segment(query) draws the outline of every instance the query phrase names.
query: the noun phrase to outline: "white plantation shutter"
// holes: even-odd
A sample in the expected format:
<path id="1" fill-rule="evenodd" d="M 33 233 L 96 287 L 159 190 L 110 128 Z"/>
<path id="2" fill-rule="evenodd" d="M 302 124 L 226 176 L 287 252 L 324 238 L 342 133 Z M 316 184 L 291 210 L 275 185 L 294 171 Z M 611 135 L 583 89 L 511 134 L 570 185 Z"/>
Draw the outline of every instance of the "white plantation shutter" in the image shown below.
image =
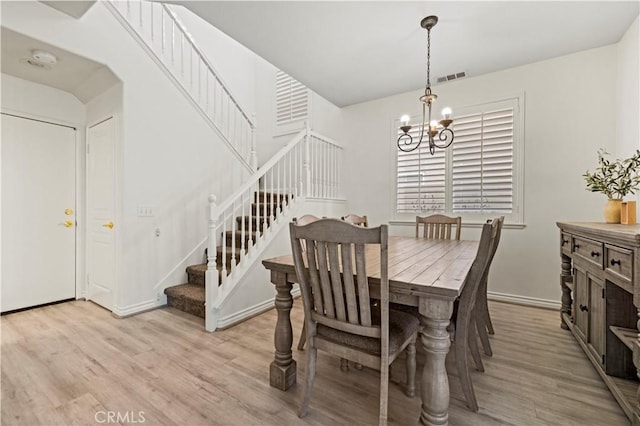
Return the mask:
<path id="1" fill-rule="evenodd" d="M 435 213 L 441 213 L 445 211 L 446 200 L 445 195 L 445 182 L 446 160 L 444 151 L 438 150 L 433 156 L 429 153 L 428 144 L 422 143 L 419 148 L 411 152 L 397 151 L 397 213 L 424 213 L 428 212 Z M 409 133 L 413 138 L 415 144 L 419 140 L 421 123 L 410 123 L 414 126 Z M 399 131 L 398 136 L 403 132 Z"/>
<path id="2" fill-rule="evenodd" d="M 308 88 L 282 71 L 278 71 L 276 75 L 276 124 L 281 125 L 306 119 L 309 113 Z"/>
<path id="3" fill-rule="evenodd" d="M 511 214 L 513 206 L 513 152 L 514 130 L 513 122 L 514 112 L 513 107 L 494 110 L 489 110 L 455 118 L 455 138 L 452 148 L 452 210 L 454 214 L 479 213 Z"/>
<path id="4" fill-rule="evenodd" d="M 437 149 L 434 156 L 430 155 L 427 142 L 423 142 L 419 148 L 408 154 L 397 149 L 396 190 L 396 213 L 398 218 L 408 218 L 416 214 L 441 213 L 453 216 L 461 216 L 468 222 L 478 222 L 494 216 L 503 215 L 512 223 L 522 223 L 522 187 L 521 131 L 522 112 L 520 108 L 522 97 L 457 109 L 453 128 L 455 136 L 452 146 L 445 149 Z M 411 121 L 413 127 L 410 132 L 416 142 L 419 137 L 420 116 Z"/>

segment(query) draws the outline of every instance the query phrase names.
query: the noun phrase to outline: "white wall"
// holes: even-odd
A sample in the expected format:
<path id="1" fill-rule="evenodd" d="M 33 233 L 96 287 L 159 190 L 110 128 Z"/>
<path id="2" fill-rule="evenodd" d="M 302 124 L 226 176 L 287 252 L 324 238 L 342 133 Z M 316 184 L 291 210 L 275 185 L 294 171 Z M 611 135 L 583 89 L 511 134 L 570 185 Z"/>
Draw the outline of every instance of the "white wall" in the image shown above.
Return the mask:
<path id="1" fill-rule="evenodd" d="M 489 291 L 554 306 L 560 298 L 558 275 L 560 270 L 557 221 L 601 220 L 605 197 L 586 192 L 582 174 L 597 164 L 596 152 L 601 147 L 615 152 L 615 138 L 608 136 L 616 125 L 616 68 L 616 49 L 614 45 L 489 74 L 434 86 L 439 105 L 455 108 L 504 98 L 525 92 L 524 203 L 524 221 L 527 226 L 522 229 L 505 229 L 500 247 L 492 268 Z M 404 113 L 417 114 L 420 107 L 418 100 L 424 89 L 344 108 L 343 117 L 345 123 L 346 157 L 349 166 L 345 181 L 348 210 L 369 216 L 371 223 L 387 223 L 392 216 L 396 146 L 394 121 Z M 396 234 L 412 234 L 413 224 L 391 226 L 390 232 Z M 477 239 L 479 235 L 477 228 L 463 228 L 463 238 Z M 594 101 L 594 87 L 599 95 Z"/>
<path id="2" fill-rule="evenodd" d="M 256 112 L 256 103 L 258 99 L 255 94 L 255 68 L 254 64 L 256 55 L 248 49 L 184 7 L 176 5 L 169 5 L 170 9 L 175 13 L 193 38 L 196 44 L 211 63 L 221 79 L 231 90 L 232 95 L 250 117 Z"/>
<path id="3" fill-rule="evenodd" d="M 86 110 L 84 104 L 71 94 L 51 87 L 25 80 L 6 74 L 1 74 L 1 103 L 3 112 L 22 112 L 44 120 L 48 120 L 73 126 L 84 126 Z"/>
<path id="4" fill-rule="evenodd" d="M 616 153 L 619 158 L 626 158 L 632 155 L 640 146 L 640 34 L 639 25 L 640 18 L 639 16 L 629 28 L 617 46 L 617 110 L 617 144 Z M 640 205 L 640 193 L 636 193 L 635 199 Z M 632 199 L 631 195 L 626 199 Z"/>
<path id="5" fill-rule="evenodd" d="M 283 132 L 275 126 L 275 84 L 277 68 L 267 61 L 231 38 L 184 7 L 171 5 L 171 8 L 185 25 L 197 44 L 224 81 L 231 89 L 233 95 L 249 115 L 255 114 L 258 160 L 261 165 L 268 160 L 292 138 L 295 133 L 279 136 Z M 312 129 L 338 142 L 342 135 L 342 110 L 311 90 L 310 102 L 312 111 L 309 119 Z M 301 129 L 305 126 L 301 121 L 297 127 Z"/>
<path id="6" fill-rule="evenodd" d="M 207 195 L 215 192 L 221 199 L 234 190 L 230 182 L 241 180 L 245 171 L 215 133 L 193 109 L 191 105 L 111 14 L 103 3 L 98 2 L 78 21 L 37 2 L 2 2 L 2 25 L 13 30 L 107 65 L 122 80 L 121 101 L 120 180 L 121 206 L 116 224 L 121 243 L 118 299 L 115 304 L 115 313 L 124 314 L 155 305 L 157 290 L 164 286 L 184 282 L 184 264 L 201 262 L 202 252 L 195 252 L 206 234 Z M 155 218 L 137 218 L 137 204 L 154 206 Z M 105 103 L 100 107 L 95 103 L 90 111 L 104 110 Z M 161 229 L 160 237 L 156 237 L 155 229 Z"/>
<path id="7" fill-rule="evenodd" d="M 208 212 L 207 196 L 214 192 L 220 201 L 224 200 L 247 175 L 236 159 L 164 74 L 116 20 L 102 3 L 98 2 L 78 21 L 38 3 L 40 2 L 2 2 L 2 25 L 19 32 L 107 65 L 123 83 L 87 104 L 87 117 L 81 120 L 83 124 L 92 124 L 114 113 L 118 118 L 118 131 L 120 208 L 116 220 L 119 241 L 118 288 L 114 312 L 124 315 L 164 303 L 162 289 L 185 281 L 184 269 L 188 264 L 202 263 Z M 273 139 L 274 107 L 276 68 L 188 11 L 178 7 L 173 7 L 237 99 L 247 113 L 258 112 L 259 142 L 264 149 L 259 162 L 264 162 L 291 137 L 281 141 Z M 341 115 L 338 108 L 313 94 L 319 123 L 329 131 L 327 135 L 339 139 L 338 126 L 332 124 Z M 137 216 L 137 205 L 153 206 L 155 215 L 150 218 Z M 269 285 L 267 281 L 256 285 Z"/>

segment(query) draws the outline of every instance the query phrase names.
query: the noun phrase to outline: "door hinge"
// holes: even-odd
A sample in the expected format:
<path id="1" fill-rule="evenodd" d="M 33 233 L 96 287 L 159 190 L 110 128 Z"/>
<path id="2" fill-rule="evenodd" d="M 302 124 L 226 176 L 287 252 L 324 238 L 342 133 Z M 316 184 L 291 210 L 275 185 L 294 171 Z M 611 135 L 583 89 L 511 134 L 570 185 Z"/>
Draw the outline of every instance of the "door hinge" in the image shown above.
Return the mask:
<path id="1" fill-rule="evenodd" d="M 605 290 L 603 287 L 601 290 L 602 297 L 604 300 L 605 296 Z"/>
<path id="2" fill-rule="evenodd" d="M 604 366 L 605 362 L 605 354 L 602 354 L 601 357 L 602 363 Z"/>

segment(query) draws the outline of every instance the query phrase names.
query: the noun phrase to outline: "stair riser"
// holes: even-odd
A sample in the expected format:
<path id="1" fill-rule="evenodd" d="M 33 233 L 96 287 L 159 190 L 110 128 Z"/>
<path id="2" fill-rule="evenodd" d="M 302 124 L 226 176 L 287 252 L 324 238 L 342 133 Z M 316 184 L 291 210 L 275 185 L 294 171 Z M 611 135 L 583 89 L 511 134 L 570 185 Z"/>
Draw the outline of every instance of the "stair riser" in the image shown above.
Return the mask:
<path id="1" fill-rule="evenodd" d="M 188 277 L 188 281 L 186 282 L 193 284 L 197 284 L 203 286 L 205 285 L 205 273 L 201 272 L 191 272 L 187 272 Z"/>
<path id="2" fill-rule="evenodd" d="M 227 270 L 229 270 L 231 266 L 232 262 L 232 252 L 229 247 L 227 247 L 226 256 L 226 265 Z M 222 264 L 222 253 L 221 248 L 219 248 L 217 254 L 217 264 L 218 268 L 221 268 Z M 240 260 L 240 256 L 241 256 L 239 252 L 236 252 L 235 257 L 236 255 L 236 265 Z"/>
<path id="3" fill-rule="evenodd" d="M 250 234 L 245 230 L 244 240 L 245 242 L 245 247 L 248 247 L 248 243 L 251 238 L 255 242 L 257 238 L 255 231 Z M 235 244 L 237 248 L 241 248 L 242 235 L 242 231 L 235 231 Z M 234 232 L 232 231 L 227 231 L 225 240 L 228 247 L 232 246 L 232 241 Z"/>
<path id="4" fill-rule="evenodd" d="M 197 316 L 201 318 L 205 318 L 205 305 L 192 301 L 181 298 L 176 298 L 168 296 L 167 299 L 167 305 L 174 308 L 187 313 Z"/>
<path id="5" fill-rule="evenodd" d="M 266 213 L 267 217 L 272 216 L 272 209 L 270 204 L 265 205 L 261 204 L 259 206 L 256 204 L 252 204 L 251 208 L 252 210 L 252 215 L 254 215 L 258 214 L 258 209 L 259 207 L 259 212 L 261 219 Z M 279 211 L 279 206 L 278 206 L 274 204 L 273 207 L 273 212 L 274 212 L 273 216 L 276 217 L 279 213 L 278 209 Z M 280 208 L 283 208 L 287 205 L 282 205 Z"/>
<path id="6" fill-rule="evenodd" d="M 205 278 L 206 272 L 202 271 L 203 272 L 198 271 L 198 272 L 187 272 L 188 278 L 188 284 L 196 284 L 205 287 Z M 221 283 L 222 277 L 221 262 L 217 262 L 219 263 L 217 271 L 218 275 L 218 283 Z M 227 273 L 230 273 L 231 259 L 229 255 L 227 265 Z"/>
<path id="7" fill-rule="evenodd" d="M 264 202 L 265 200 L 270 203 L 273 198 L 275 204 L 278 201 L 282 202 L 293 198 L 293 196 L 289 194 L 281 194 L 278 196 L 277 194 L 267 193 L 259 192 L 261 193 L 254 193 L 254 202 Z"/>
<path id="8" fill-rule="evenodd" d="M 276 216 L 281 208 L 287 205 L 294 197 L 290 194 L 275 194 L 260 192 L 254 194 L 254 204 L 252 204 L 252 216 L 244 216 L 236 217 L 237 231 L 227 231 L 222 236 L 225 246 L 225 267 L 228 274 L 231 270 L 232 259 L 235 255 L 236 264 L 240 261 L 241 257 L 240 251 L 244 238 L 244 248 L 248 247 L 250 239 L 255 241 L 270 224 L 272 214 Z M 168 306 L 205 319 L 204 289 L 199 288 L 205 286 L 206 268 L 202 265 L 192 265 L 187 268 L 188 284 L 180 285 L 165 289 Z M 218 282 L 222 284 L 222 247 L 218 247 L 216 251 L 217 275 Z M 236 250 L 231 246 L 234 242 Z M 255 217 L 259 212 L 259 218 Z M 244 229 L 244 236 L 241 230 Z"/>
<path id="9" fill-rule="evenodd" d="M 251 221 L 249 220 L 249 216 L 239 217 L 236 218 L 237 227 L 240 228 L 242 225 L 243 219 L 245 224 L 245 232 L 248 232 L 249 228 L 249 222 L 251 222 L 251 228 L 252 232 L 255 232 L 257 228 L 261 231 L 265 229 L 265 224 L 264 217 L 261 215 L 259 219 L 259 224 L 256 226 L 257 220 L 256 216 L 251 216 Z M 267 217 L 267 223 L 266 227 L 268 227 L 271 219 Z"/>

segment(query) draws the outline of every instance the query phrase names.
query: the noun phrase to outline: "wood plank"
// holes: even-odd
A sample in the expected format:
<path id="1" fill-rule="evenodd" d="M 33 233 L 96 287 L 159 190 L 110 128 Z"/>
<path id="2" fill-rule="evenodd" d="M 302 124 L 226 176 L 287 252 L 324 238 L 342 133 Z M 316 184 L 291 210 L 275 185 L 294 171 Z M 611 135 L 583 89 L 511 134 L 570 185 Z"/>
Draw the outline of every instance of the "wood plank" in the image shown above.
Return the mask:
<path id="1" fill-rule="evenodd" d="M 283 392 L 269 386 L 268 369 L 273 357 L 273 325 L 276 320 L 276 310 L 271 310 L 227 330 L 213 333 L 203 332 L 202 324 L 171 308 L 159 309 L 124 319 L 115 319 L 106 311 L 89 302 L 76 301 L 0 317 L 2 368 L 2 425 L 93 424 L 96 410 L 145 412 L 146 424 L 169 425 L 244 425 L 248 424 L 279 425 L 377 424 L 379 398 L 379 373 L 370 369 L 340 371 L 340 360 L 321 353 L 318 357 L 318 372 L 308 415 L 300 420 L 296 414 L 302 386 Z M 455 370 L 453 352 L 447 358 L 451 391 L 449 418 L 451 425 L 626 425 L 628 420 L 576 342 L 566 330 L 559 329 L 557 311 L 490 302 L 491 317 L 497 334 L 490 337 L 495 356 L 483 359 L 486 373 L 471 371 L 480 409 L 477 414 L 467 410 Z M 389 387 L 389 424 L 414 425 L 420 413 L 420 398 L 409 398 L 395 382 L 404 382 L 404 361 L 399 359 L 392 366 L 393 380 Z M 295 336 L 300 333 L 304 316 L 300 300 L 296 299 L 291 313 Z M 301 375 L 306 367 L 306 352 L 293 350 Z M 418 375 L 422 371 L 423 357 L 418 353 Z"/>

